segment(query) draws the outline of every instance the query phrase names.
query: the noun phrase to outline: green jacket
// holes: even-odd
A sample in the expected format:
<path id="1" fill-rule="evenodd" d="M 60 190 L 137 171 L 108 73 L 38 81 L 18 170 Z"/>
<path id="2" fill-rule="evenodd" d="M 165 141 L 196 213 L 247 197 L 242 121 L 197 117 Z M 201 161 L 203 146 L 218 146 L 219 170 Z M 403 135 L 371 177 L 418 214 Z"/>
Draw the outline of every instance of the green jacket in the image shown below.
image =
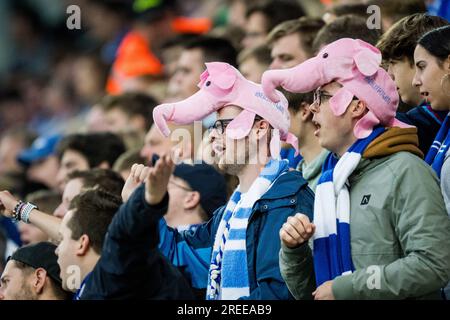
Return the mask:
<path id="1" fill-rule="evenodd" d="M 336 299 L 375 299 L 438 298 L 440 288 L 446 285 L 450 278 L 450 219 L 448 218 L 437 178 L 429 166 L 418 157 L 408 152 L 398 152 L 381 158 L 363 159 L 349 179 L 351 208 L 350 225 L 352 259 L 356 271 L 351 274 L 337 277 L 333 281 L 332 290 Z M 295 249 L 290 249 L 283 246 L 280 251 L 280 265 L 281 273 L 291 292 L 297 299 L 311 298 L 311 290 L 315 285 L 311 248 L 306 243 Z"/>
<path id="2" fill-rule="evenodd" d="M 311 163 L 307 164 L 303 158 L 297 166 L 297 170 L 301 172 L 303 177 L 308 183 L 308 185 L 314 193 L 318 183 L 318 181 L 321 175 L 321 170 L 324 162 L 329 153 L 330 152 L 326 150 L 322 150 L 322 151 Z"/>

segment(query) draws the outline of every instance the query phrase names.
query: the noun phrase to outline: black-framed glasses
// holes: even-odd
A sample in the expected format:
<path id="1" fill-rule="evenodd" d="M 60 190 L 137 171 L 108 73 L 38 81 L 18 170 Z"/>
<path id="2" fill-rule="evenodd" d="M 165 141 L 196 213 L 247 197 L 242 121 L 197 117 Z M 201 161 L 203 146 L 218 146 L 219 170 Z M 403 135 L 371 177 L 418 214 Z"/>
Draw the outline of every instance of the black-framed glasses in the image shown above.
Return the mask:
<path id="1" fill-rule="evenodd" d="M 315 104 L 318 106 L 320 106 L 322 102 L 323 98 L 330 99 L 333 95 L 328 94 L 318 88 L 314 93 L 313 98 L 313 104 Z"/>
<path id="2" fill-rule="evenodd" d="M 314 93 L 313 98 L 313 102 L 310 106 L 309 109 L 313 112 L 317 112 L 321 109 L 319 108 L 324 99 L 324 98 L 329 99 L 334 96 L 329 94 L 328 94 L 318 88 Z M 357 100 L 359 99 L 355 96 L 353 96 L 352 100 Z"/>
<path id="3" fill-rule="evenodd" d="M 234 120 L 235 119 L 218 119 L 220 120 L 216 120 L 213 125 L 208 128 L 209 132 L 216 130 L 218 134 L 223 134 L 227 126 L 230 122 Z"/>
<path id="4" fill-rule="evenodd" d="M 211 130 L 216 130 L 218 134 L 222 134 L 221 135 L 225 132 L 226 128 L 230 122 L 234 120 L 235 119 L 218 119 L 220 120 L 216 120 L 213 125 L 208 128 L 209 132 L 213 131 Z M 262 120 L 263 119 L 259 116 L 255 116 L 254 122 Z"/>

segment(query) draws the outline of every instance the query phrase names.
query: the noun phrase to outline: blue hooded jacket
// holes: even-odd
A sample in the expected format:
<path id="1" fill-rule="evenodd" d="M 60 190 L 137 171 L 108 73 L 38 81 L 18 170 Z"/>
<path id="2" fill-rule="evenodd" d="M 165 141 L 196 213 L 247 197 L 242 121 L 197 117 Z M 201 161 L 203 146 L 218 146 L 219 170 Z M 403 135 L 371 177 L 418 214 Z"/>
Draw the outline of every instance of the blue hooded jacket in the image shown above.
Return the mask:
<path id="1" fill-rule="evenodd" d="M 280 299 L 284 300 L 293 298 L 280 274 L 279 265 L 279 256 L 280 246 L 279 231 L 289 216 L 292 216 L 299 212 L 305 214 L 312 220 L 313 213 L 314 193 L 308 188 L 307 183 L 298 171 L 289 171 L 278 178 L 273 185 L 255 204 L 249 219 L 246 236 L 247 256 L 247 265 L 250 288 L 250 296 L 241 298 L 254 300 L 267 299 Z M 216 233 L 224 212 L 225 206 L 216 210 L 212 218 L 207 222 L 201 225 L 194 231 L 187 231 L 181 232 L 167 226 L 164 219 L 159 221 L 160 243 L 160 250 L 175 266 L 184 268 L 186 273 L 190 276 L 191 285 L 198 289 L 205 289 L 207 285 L 211 255 Z"/>

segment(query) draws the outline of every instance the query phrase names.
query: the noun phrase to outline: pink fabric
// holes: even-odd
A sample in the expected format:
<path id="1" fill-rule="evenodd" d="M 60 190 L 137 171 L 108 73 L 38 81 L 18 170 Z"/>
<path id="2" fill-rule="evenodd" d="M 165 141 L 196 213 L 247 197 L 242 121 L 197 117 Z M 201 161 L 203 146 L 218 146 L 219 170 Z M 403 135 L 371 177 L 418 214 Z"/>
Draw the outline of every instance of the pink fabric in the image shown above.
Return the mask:
<path id="1" fill-rule="evenodd" d="M 154 122 L 163 135 L 168 136 L 170 131 L 167 125 L 167 121 L 180 125 L 194 122 L 202 119 L 225 106 L 234 105 L 244 109 L 227 127 L 226 134 L 233 139 L 240 139 L 248 135 L 253 125 L 255 115 L 259 115 L 270 123 L 272 127 L 280 131 L 280 140 L 285 141 L 294 141 L 289 134 L 290 120 L 287 100 L 281 92 L 275 90 L 272 94 L 277 97 L 277 102 L 268 99 L 264 94 L 261 86 L 244 78 L 239 71 L 227 63 L 218 62 L 206 63 L 206 69 L 200 77 L 199 91 L 185 100 L 175 103 L 162 104 L 154 108 L 153 114 Z M 296 143 L 292 145 L 297 152 L 298 147 Z M 272 153 L 272 157 L 276 157 L 278 153 Z M 271 141 L 271 145 L 275 147 L 276 143 Z"/>
<path id="2" fill-rule="evenodd" d="M 333 81 L 337 81 L 343 86 L 330 101 L 330 107 L 336 116 L 342 115 L 347 108 L 353 96 L 366 102 L 370 111 L 355 126 L 354 133 L 357 138 L 365 138 L 371 133 L 374 126 L 379 123 L 385 126 L 411 127 L 399 121 L 394 121 L 399 99 L 395 84 L 385 70 L 380 67 L 381 59 L 381 53 L 377 48 L 359 39 L 342 38 L 326 46 L 314 57 L 290 69 L 280 70 L 269 70 L 264 73 L 262 79 L 262 85 L 265 95 L 274 101 L 279 101 L 274 90 L 279 86 L 289 91 L 299 93 L 312 91 Z"/>

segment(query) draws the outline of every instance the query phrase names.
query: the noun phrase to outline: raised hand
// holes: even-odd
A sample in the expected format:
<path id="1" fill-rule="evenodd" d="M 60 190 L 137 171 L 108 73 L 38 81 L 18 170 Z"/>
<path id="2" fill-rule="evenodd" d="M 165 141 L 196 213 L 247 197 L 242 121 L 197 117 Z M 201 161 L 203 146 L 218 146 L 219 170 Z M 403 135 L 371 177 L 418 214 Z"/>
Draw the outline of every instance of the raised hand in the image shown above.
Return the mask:
<path id="1" fill-rule="evenodd" d="M 149 173 L 150 167 L 145 166 L 141 164 L 134 164 L 131 169 L 130 175 L 128 177 L 123 187 L 121 195 L 124 202 L 126 202 L 137 187 L 142 183 L 146 181 Z"/>
<path id="2" fill-rule="evenodd" d="M 161 202 L 165 195 L 167 191 L 167 186 L 174 169 L 174 164 L 169 154 L 165 154 L 156 162 L 155 166 L 149 169 L 148 177 L 145 184 L 146 188 L 145 198 L 148 204 L 155 205 Z"/>

